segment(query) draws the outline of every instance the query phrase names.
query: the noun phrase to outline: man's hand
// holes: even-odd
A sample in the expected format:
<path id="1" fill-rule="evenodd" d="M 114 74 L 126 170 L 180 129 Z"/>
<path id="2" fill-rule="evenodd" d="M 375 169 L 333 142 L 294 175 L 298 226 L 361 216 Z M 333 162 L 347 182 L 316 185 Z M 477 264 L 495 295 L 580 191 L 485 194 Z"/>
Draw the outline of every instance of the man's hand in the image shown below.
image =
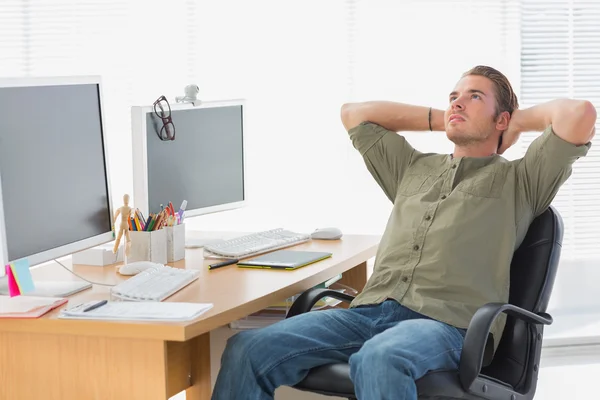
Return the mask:
<path id="1" fill-rule="evenodd" d="M 520 124 L 520 119 L 522 111 L 517 109 L 513 111 L 509 124 L 508 128 L 503 132 L 502 137 L 502 143 L 497 152 L 498 154 L 502 154 L 509 148 L 517 142 L 523 130 Z"/>

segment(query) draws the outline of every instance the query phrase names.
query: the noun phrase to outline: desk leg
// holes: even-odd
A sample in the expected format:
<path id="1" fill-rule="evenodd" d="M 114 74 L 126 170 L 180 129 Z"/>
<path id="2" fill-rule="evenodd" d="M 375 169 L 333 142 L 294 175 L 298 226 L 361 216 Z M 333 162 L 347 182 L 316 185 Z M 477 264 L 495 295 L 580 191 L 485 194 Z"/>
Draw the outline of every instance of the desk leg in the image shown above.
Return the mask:
<path id="1" fill-rule="evenodd" d="M 206 400 L 210 399 L 212 390 L 210 358 L 210 333 L 206 333 L 202 335 L 190 340 L 191 368 L 191 386 L 186 389 L 186 400 Z"/>
<path id="2" fill-rule="evenodd" d="M 0 333 L 0 399 L 55 400 L 75 399 L 98 400 L 118 399 L 129 400 L 163 400 L 167 398 L 166 375 L 165 342 L 159 340 L 131 339 L 66 335 L 19 333 Z"/>

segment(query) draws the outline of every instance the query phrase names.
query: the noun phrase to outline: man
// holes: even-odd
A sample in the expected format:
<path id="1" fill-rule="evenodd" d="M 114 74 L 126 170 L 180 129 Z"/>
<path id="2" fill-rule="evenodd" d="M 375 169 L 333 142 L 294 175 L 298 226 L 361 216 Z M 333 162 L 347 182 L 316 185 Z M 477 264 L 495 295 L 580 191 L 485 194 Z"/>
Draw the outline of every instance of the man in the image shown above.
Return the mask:
<path id="1" fill-rule="evenodd" d="M 344 105 L 340 114 L 355 148 L 362 154 L 368 169 L 394 206 L 378 250 L 373 274 L 350 308 L 312 312 L 288 319 L 259 330 L 242 332 L 229 340 L 215 388 L 213 399 L 272 399 L 276 387 L 297 384 L 312 367 L 336 362 L 349 362 L 358 399 L 417 399 L 415 381 L 432 369 L 457 369 L 466 329 L 475 311 L 487 302 L 508 302 L 510 262 L 513 254 L 523 240 L 531 221 L 548 207 L 559 188 L 570 175 L 573 162 L 587 153 L 594 133 L 596 111 L 589 101 L 563 99 L 520 110 L 511 86 L 504 75 L 490 67 L 478 66 L 465 73 L 449 95 L 447 111 L 390 102 L 371 102 Z M 455 146 L 453 154 L 428 154 L 415 150 L 397 131 L 444 131 Z M 500 156 L 525 131 L 544 131 L 533 142 L 523 158 L 510 162 Z M 496 350 L 506 320 L 500 317 L 492 327 L 493 343 Z"/>

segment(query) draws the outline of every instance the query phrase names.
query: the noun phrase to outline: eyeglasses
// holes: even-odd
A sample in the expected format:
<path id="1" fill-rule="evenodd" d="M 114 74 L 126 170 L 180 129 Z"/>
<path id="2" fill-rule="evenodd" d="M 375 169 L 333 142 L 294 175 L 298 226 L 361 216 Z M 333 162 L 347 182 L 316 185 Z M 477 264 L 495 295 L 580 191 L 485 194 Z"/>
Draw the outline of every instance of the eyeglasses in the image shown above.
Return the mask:
<path id="1" fill-rule="evenodd" d="M 153 104 L 155 113 L 162 122 L 162 126 L 159 130 L 156 126 L 156 132 L 159 138 L 164 141 L 171 141 L 175 140 L 175 127 L 172 120 L 171 115 L 171 110 L 170 105 L 164 95 L 158 98 Z"/>

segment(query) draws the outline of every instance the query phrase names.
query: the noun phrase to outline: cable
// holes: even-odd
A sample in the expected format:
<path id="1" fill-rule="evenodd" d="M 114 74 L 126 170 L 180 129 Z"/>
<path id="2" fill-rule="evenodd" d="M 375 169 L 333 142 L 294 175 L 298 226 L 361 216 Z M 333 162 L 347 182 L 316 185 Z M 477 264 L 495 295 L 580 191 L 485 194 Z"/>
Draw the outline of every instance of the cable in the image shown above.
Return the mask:
<path id="1" fill-rule="evenodd" d="M 53 260 L 65 269 L 77 277 L 91 284 L 105 286 L 112 287 L 117 285 L 115 284 L 109 284 L 97 282 L 94 282 L 84 278 L 68 268 L 66 266 L 56 259 Z M 116 263 L 116 259 L 115 257 L 115 261 Z"/>

